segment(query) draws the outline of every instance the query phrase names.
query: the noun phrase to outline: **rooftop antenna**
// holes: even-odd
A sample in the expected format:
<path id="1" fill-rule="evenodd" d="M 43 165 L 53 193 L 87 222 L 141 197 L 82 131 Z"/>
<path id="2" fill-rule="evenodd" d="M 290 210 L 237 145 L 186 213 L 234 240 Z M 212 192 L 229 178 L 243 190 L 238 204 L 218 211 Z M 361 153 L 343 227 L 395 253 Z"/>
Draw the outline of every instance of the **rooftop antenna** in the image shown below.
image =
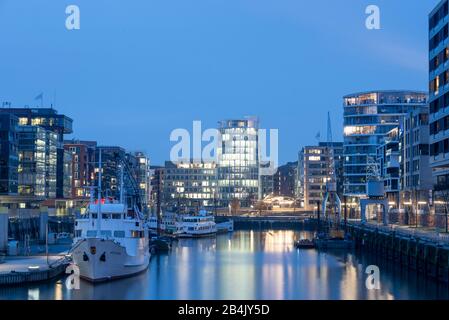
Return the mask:
<path id="1" fill-rule="evenodd" d="M 327 127 L 327 138 L 328 146 L 330 146 L 333 142 L 332 130 L 331 123 L 330 112 L 328 112 Z"/>

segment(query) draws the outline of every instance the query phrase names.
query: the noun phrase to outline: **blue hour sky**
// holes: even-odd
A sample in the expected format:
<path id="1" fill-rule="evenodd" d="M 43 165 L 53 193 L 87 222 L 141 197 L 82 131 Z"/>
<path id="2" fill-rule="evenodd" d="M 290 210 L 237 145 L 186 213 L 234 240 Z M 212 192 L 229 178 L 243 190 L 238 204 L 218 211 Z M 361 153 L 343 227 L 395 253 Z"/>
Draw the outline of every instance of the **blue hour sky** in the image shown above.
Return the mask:
<path id="1" fill-rule="evenodd" d="M 317 143 L 315 137 L 318 131 L 325 140 L 327 112 L 331 111 L 334 140 L 342 140 L 342 95 L 373 89 L 427 89 L 427 16 L 438 1 L 398 0 L 189 0 L 0 0 L 0 101 L 11 101 L 14 106 L 36 106 L 41 104 L 33 98 L 44 91 L 44 104 L 55 103 L 56 109 L 74 119 L 74 138 L 96 140 L 101 144 L 122 146 L 130 150 L 142 150 L 148 153 L 153 164 L 161 164 L 167 159 L 172 144 L 169 140 L 170 131 L 177 128 L 192 129 L 192 120 L 202 120 L 204 129 L 216 127 L 217 120 L 252 115 L 259 116 L 262 128 L 278 128 L 280 162 L 295 161 L 301 146 Z M 68 31 L 65 27 L 65 7 L 71 4 L 79 5 L 81 13 L 81 30 Z M 379 5 L 381 12 L 381 30 L 366 30 L 365 25 L 365 8 L 371 4 Z"/>

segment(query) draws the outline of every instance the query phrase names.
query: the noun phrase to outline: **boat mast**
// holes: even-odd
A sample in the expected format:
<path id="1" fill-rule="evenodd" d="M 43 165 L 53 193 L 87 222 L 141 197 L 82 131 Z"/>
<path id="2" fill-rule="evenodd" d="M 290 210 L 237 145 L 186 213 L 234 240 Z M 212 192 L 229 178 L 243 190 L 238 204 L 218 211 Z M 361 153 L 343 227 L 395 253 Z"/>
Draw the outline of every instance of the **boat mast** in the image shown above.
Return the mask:
<path id="1" fill-rule="evenodd" d="M 123 182 L 124 176 L 124 171 L 123 164 L 121 164 L 120 177 L 120 203 L 123 204 L 124 204 L 124 180 Z"/>
<path id="2" fill-rule="evenodd" d="M 100 147 L 99 150 L 99 166 L 98 185 L 98 203 L 97 210 L 98 208 L 97 217 L 97 227 L 98 235 L 99 235 L 101 228 L 101 205 L 102 181 L 102 151 Z"/>

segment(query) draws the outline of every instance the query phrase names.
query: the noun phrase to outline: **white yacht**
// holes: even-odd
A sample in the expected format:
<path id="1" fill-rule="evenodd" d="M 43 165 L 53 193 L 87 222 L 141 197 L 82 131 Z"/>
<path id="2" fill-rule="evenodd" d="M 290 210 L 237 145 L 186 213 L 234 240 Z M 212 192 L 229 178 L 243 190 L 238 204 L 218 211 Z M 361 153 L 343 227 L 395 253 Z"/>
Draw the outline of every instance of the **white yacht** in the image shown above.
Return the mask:
<path id="1" fill-rule="evenodd" d="M 215 220 L 213 215 L 209 214 L 206 210 L 200 210 L 198 215 L 187 215 L 183 216 L 182 221 L 182 232 L 177 236 L 182 237 L 203 237 L 215 235 L 217 231 Z"/>
<path id="2" fill-rule="evenodd" d="M 145 226 L 144 217 L 136 206 L 131 211 L 123 201 L 123 192 L 119 202 L 101 200 L 101 182 L 99 182 L 99 197 L 95 204 L 91 201 L 84 215 L 75 221 L 75 235 L 73 245 L 70 251 L 74 265 L 78 265 L 81 278 L 94 282 L 103 281 L 134 275 L 147 269 L 150 261 L 149 242 L 148 230 Z M 101 167 L 100 163 L 100 176 L 99 181 L 101 181 Z"/>

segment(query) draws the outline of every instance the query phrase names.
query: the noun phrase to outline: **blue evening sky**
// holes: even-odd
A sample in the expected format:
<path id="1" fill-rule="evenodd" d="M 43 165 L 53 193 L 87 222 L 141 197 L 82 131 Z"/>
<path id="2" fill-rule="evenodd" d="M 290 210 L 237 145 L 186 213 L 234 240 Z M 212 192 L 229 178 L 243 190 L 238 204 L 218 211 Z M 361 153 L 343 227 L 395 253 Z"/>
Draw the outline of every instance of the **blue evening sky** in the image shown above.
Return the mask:
<path id="1" fill-rule="evenodd" d="M 176 128 L 192 129 L 192 120 L 202 120 L 204 128 L 216 127 L 217 120 L 252 115 L 260 116 L 262 128 L 279 128 L 279 150 L 281 162 L 297 160 L 297 151 L 303 146 L 316 143 L 315 137 L 318 131 L 325 140 L 327 112 L 331 111 L 334 140 L 342 140 L 342 96 L 349 93 L 374 89 L 427 89 L 427 16 L 438 1 L 404 0 L 184 0 L 0 0 L 0 101 L 11 101 L 13 106 L 40 105 L 33 98 L 43 91 L 46 105 L 52 104 L 56 91 L 56 109 L 74 119 L 74 138 L 96 140 L 101 144 L 120 145 L 130 150 L 142 150 L 148 153 L 153 164 L 162 164 L 169 156 L 171 131 Z M 81 13 L 81 30 L 69 31 L 65 28 L 65 7 L 71 4 L 79 5 Z M 370 31 L 365 28 L 365 8 L 371 3 L 381 8 L 381 30 Z"/>

